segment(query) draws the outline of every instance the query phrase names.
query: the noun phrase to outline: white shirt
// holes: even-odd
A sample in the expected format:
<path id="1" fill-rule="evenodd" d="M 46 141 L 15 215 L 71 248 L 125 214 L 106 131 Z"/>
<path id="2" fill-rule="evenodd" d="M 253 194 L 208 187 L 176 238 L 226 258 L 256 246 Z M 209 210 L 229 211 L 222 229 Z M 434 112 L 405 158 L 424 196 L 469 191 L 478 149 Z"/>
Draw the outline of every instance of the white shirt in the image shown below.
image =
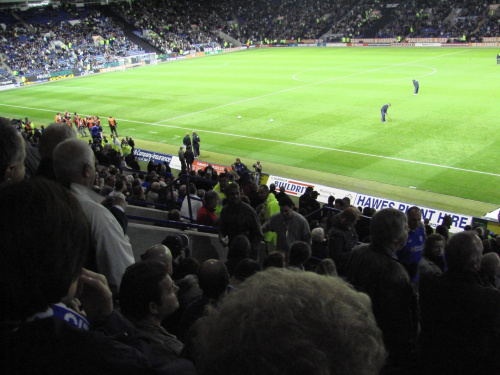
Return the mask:
<path id="1" fill-rule="evenodd" d="M 96 252 L 96 257 L 97 271 L 106 276 L 110 288 L 115 296 L 118 292 L 119 287 L 124 272 L 127 267 L 135 263 L 132 247 L 124 235 L 121 227 L 113 215 L 101 204 L 103 197 L 84 186 L 74 183 L 71 186 L 71 190 L 80 203 L 91 228 L 91 240 Z"/>
<path id="2" fill-rule="evenodd" d="M 190 194 L 190 198 L 192 214 L 192 218 L 196 221 L 199 209 L 201 208 L 203 204 L 199 197 L 198 196 L 194 194 Z M 182 218 L 188 218 L 190 217 L 189 212 L 188 199 L 189 198 L 185 197 L 182 204 L 180 213 Z"/>

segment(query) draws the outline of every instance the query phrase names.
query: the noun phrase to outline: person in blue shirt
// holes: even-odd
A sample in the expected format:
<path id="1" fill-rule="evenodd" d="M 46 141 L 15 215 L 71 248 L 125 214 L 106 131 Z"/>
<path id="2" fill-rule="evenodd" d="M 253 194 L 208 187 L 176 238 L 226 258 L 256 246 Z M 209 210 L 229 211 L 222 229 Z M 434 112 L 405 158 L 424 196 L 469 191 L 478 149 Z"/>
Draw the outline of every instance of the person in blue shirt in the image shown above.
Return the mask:
<path id="1" fill-rule="evenodd" d="M 408 238 L 404 247 L 397 252 L 398 259 L 407 269 L 412 280 L 413 281 L 417 281 L 417 267 L 422 257 L 422 252 L 424 248 L 426 238 L 424 225 L 422 223 L 422 216 L 420 208 L 415 206 L 409 208 L 406 214 L 407 218 L 409 231 L 408 234 Z"/>
<path id="2" fill-rule="evenodd" d="M 95 125 L 90 129 L 92 136 L 93 140 L 100 139 L 99 126 L 98 128 L 97 124 L 93 124 Z"/>
<path id="3" fill-rule="evenodd" d="M 391 105 L 391 103 L 389 103 L 385 104 L 381 109 L 382 121 L 382 123 L 386 123 L 385 118 L 386 112 L 387 114 L 388 109 Z"/>
<path id="4" fill-rule="evenodd" d="M 414 87 L 414 95 L 417 95 L 419 90 L 419 84 L 418 80 L 412 80 Z"/>

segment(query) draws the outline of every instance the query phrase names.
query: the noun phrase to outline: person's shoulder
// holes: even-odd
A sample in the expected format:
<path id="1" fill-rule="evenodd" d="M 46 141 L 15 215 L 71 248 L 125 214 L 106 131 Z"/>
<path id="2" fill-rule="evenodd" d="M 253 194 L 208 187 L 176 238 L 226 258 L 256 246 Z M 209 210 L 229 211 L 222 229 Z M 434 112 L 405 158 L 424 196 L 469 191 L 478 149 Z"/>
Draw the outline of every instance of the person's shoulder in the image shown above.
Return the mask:
<path id="1" fill-rule="evenodd" d="M 371 244 L 363 244 L 359 245 L 353 249 L 353 253 L 359 256 L 363 257 L 372 261 L 377 260 L 377 264 L 382 264 L 386 267 L 392 267 L 399 268 L 400 266 L 404 268 L 399 262 L 388 254 L 388 250 L 381 248 L 377 247 L 370 243 Z"/>
<path id="2" fill-rule="evenodd" d="M 245 202 L 240 202 L 241 207 L 245 210 L 256 214 L 256 212 L 254 208 L 252 206 Z"/>
<path id="3" fill-rule="evenodd" d="M 119 226 L 118 221 L 110 210 L 101 204 L 99 203 L 93 202 L 92 207 L 90 214 L 89 220 L 95 220 L 101 223 L 97 226 L 99 226 L 101 230 L 110 231 L 114 228 L 115 223 L 118 229 Z M 120 233 L 123 233 L 121 229 Z"/>
<path id="4" fill-rule="evenodd" d="M 420 270 L 424 270 L 432 266 L 433 264 L 432 262 L 425 257 L 422 257 L 417 266 L 417 269 Z"/>
<path id="5" fill-rule="evenodd" d="M 291 217 L 297 221 L 301 222 L 302 224 L 306 223 L 309 227 L 309 224 L 306 218 L 300 214 L 294 211 Z"/>
<path id="6" fill-rule="evenodd" d="M 353 253 L 359 254 L 363 254 L 369 251 L 370 244 L 366 243 L 363 243 L 353 248 Z"/>
<path id="7" fill-rule="evenodd" d="M 76 196 L 78 200 L 83 201 L 88 201 L 96 204 L 100 204 L 101 201 L 104 200 L 104 197 L 96 193 L 90 189 L 83 185 L 75 183 L 72 183 L 70 189 L 72 193 Z"/>
<path id="8" fill-rule="evenodd" d="M 480 285 L 480 292 L 483 296 L 485 301 L 489 301 L 490 304 L 497 306 L 497 309 L 500 309 L 500 290 L 497 289 L 489 286 L 486 286 Z"/>

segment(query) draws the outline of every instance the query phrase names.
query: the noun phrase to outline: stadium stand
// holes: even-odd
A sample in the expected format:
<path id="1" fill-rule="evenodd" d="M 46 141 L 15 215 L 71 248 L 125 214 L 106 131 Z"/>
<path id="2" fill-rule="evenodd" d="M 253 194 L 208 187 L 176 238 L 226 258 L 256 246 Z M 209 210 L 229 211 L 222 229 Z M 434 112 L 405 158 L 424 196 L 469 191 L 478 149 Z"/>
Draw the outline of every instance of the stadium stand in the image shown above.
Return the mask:
<path id="1" fill-rule="evenodd" d="M 211 3 L 171 1 L 167 2 L 139 0 L 130 3 L 113 1 L 109 6 L 89 6 L 77 8 L 67 5 L 56 8 L 48 7 L 32 8 L 24 11 L 14 10 L 0 13 L 0 54 L 3 62 L 0 66 L 0 76 L 3 81 L 21 75 L 36 75 L 51 71 L 75 68 L 85 70 L 103 66 L 107 63 L 117 62 L 120 58 L 150 51 L 164 53 L 180 53 L 234 45 L 268 43 L 282 43 L 288 40 L 312 40 L 337 41 L 363 37 L 375 37 L 403 39 L 409 37 L 444 37 L 451 41 L 480 41 L 482 37 L 497 36 L 500 29 L 498 23 L 500 12 L 485 2 L 473 1 L 460 4 L 438 1 L 405 1 L 388 4 L 377 1 L 362 1 L 334 2 L 326 0 L 298 2 L 290 0 L 277 2 L 256 0 L 231 2 L 225 1 Z"/>

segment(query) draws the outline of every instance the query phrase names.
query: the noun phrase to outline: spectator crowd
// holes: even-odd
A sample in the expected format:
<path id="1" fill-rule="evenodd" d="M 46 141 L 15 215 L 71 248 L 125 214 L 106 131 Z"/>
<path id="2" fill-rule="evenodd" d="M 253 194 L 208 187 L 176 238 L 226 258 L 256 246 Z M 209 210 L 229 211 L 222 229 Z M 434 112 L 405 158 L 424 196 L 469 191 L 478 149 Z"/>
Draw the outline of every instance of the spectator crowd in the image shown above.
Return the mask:
<path id="1" fill-rule="evenodd" d="M 104 16 L 96 9 L 77 10 L 69 7 L 57 10 L 44 9 L 34 9 L 24 12 L 18 12 L 18 19 L 0 30 L 0 52 L 4 57 L 4 62 L 15 75 L 36 75 L 54 71 L 62 71 L 70 69 L 90 70 L 100 67 L 109 62 L 115 62 L 120 58 L 133 53 L 143 52 L 132 42 L 124 36 L 122 29 L 109 18 Z"/>

